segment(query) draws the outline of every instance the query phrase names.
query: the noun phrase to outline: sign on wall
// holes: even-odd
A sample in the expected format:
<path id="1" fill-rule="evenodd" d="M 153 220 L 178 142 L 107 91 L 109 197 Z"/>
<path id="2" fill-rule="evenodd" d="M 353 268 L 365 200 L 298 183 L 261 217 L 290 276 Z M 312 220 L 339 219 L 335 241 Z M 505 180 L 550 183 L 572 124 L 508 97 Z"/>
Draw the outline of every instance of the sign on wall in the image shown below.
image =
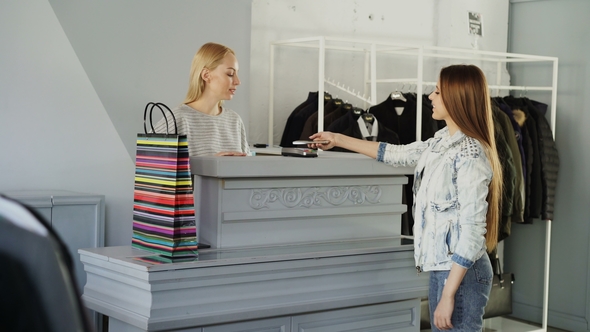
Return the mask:
<path id="1" fill-rule="evenodd" d="M 469 34 L 473 35 L 482 36 L 483 38 L 483 18 L 481 14 L 480 13 L 472 12 L 468 12 L 468 22 Z"/>

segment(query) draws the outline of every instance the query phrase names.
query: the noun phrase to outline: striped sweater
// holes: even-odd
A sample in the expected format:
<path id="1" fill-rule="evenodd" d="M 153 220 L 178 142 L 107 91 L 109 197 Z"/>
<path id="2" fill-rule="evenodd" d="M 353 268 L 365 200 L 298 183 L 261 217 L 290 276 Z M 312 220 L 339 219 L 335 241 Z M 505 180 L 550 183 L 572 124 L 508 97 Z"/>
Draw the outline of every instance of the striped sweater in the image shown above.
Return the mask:
<path id="1" fill-rule="evenodd" d="M 222 151 L 239 151 L 247 153 L 250 152 L 247 141 L 245 127 L 239 115 L 232 110 L 223 107 L 221 114 L 214 116 L 200 112 L 184 104 L 183 104 L 172 110 L 176 119 L 178 128 L 178 133 L 182 135 L 187 135 L 189 151 L 190 157 L 201 156 L 210 156 Z M 156 124 L 155 129 L 157 133 L 166 133 L 166 121 L 162 119 Z M 171 118 L 168 114 L 168 129 L 170 133 L 174 133 L 174 125 Z"/>

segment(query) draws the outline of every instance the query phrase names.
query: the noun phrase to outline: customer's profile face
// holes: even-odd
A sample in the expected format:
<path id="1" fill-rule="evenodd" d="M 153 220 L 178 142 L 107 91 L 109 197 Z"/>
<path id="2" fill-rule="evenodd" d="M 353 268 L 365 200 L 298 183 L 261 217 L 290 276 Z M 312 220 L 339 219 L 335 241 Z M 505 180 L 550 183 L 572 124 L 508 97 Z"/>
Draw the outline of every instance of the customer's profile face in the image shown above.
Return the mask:
<path id="1" fill-rule="evenodd" d="M 440 83 L 439 81 L 434 91 L 427 97 L 431 100 L 433 113 L 432 115 L 433 119 L 438 120 L 446 120 L 449 116 L 449 115 L 443 102 L 440 90 Z"/>

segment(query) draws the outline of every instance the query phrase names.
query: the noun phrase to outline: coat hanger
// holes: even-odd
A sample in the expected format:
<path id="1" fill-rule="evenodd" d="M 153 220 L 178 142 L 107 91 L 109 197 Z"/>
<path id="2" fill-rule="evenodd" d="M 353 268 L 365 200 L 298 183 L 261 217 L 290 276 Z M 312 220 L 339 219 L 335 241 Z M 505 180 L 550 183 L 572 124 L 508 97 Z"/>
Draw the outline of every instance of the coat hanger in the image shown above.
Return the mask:
<path id="1" fill-rule="evenodd" d="M 405 102 L 407 101 L 404 95 L 396 88 L 397 89 L 393 92 L 392 92 L 390 96 L 392 100 L 400 100 Z M 403 87 L 402 88 L 403 90 Z"/>
<path id="2" fill-rule="evenodd" d="M 365 113 L 365 111 L 361 108 L 354 106 L 352 106 L 352 110 L 354 118 L 357 119 Z"/>
<path id="3" fill-rule="evenodd" d="M 373 124 L 374 120 L 374 115 L 371 113 L 366 112 L 361 115 L 361 116 L 364 122 L 366 123 Z"/>

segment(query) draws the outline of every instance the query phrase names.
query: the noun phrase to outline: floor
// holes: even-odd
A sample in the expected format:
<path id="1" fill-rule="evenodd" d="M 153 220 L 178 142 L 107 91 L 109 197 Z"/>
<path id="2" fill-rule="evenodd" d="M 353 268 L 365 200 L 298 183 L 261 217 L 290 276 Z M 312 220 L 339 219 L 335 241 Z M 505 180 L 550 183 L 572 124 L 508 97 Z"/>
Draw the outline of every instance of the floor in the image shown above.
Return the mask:
<path id="1" fill-rule="evenodd" d="M 503 332 L 519 332 L 538 331 L 542 331 L 541 326 L 536 324 L 531 323 L 517 320 L 499 317 L 495 318 L 489 319 L 484 322 L 484 332 L 496 332 L 494 331 Z M 568 332 L 563 330 L 548 327 L 547 330 L 549 332 Z"/>
<path id="2" fill-rule="evenodd" d="M 488 319 L 484 321 L 484 332 L 525 332 L 542 331 L 540 325 L 538 325 L 522 321 L 500 317 L 496 318 Z M 564 330 L 548 327 L 546 332 L 569 332 Z M 430 330 L 421 330 L 421 332 L 426 332 Z"/>

